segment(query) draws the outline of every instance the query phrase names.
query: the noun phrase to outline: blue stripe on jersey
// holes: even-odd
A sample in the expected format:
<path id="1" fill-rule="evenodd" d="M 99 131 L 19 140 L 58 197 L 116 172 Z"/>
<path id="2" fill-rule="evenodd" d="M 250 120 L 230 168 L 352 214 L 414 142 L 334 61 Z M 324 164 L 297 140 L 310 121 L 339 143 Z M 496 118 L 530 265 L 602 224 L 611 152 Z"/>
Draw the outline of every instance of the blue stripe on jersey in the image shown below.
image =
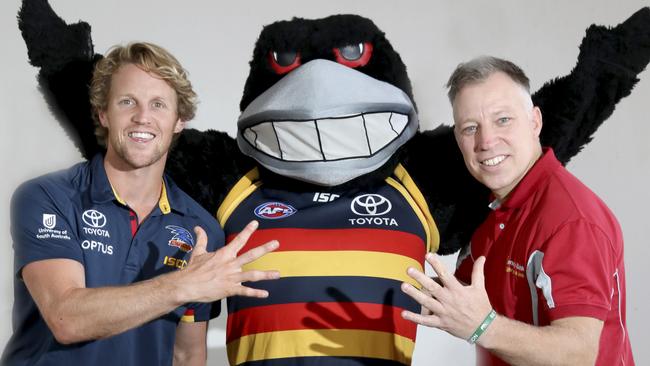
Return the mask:
<path id="1" fill-rule="evenodd" d="M 420 305 L 402 292 L 400 288 L 401 282 L 382 278 L 340 276 L 342 277 L 297 277 L 283 278 L 271 281 L 261 281 L 244 285 L 269 291 L 269 298 L 263 299 L 236 296 L 228 299 L 228 313 L 230 314 L 239 310 L 257 306 L 293 303 L 322 302 L 357 302 L 381 304 L 397 307 L 419 313 Z"/>

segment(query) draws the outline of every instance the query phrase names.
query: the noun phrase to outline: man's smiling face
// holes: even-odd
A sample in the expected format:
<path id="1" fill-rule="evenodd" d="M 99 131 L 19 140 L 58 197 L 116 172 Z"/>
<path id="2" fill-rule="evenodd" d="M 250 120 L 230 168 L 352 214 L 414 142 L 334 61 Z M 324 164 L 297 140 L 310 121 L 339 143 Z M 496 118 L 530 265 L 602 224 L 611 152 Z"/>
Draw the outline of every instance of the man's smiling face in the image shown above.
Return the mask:
<path id="1" fill-rule="evenodd" d="M 455 134 L 458 145 L 463 155 L 466 166 L 472 175 L 491 190 L 499 198 L 503 200 L 525 175 L 541 155 L 539 136 L 542 126 L 541 111 L 533 106 L 530 96 L 524 89 L 503 72 L 496 72 L 481 82 L 470 84 L 462 88 L 453 101 L 453 109 L 455 124 Z"/>
<path id="2" fill-rule="evenodd" d="M 145 71 L 133 64 L 127 64 L 120 67 L 116 73 L 112 76 L 107 108 L 99 114 L 102 125 L 109 129 L 107 158 L 117 165 L 133 169 L 143 168 L 157 163 L 164 164 L 166 155 L 171 144 L 173 135 L 181 131 L 185 124 L 180 120 L 177 113 L 177 94 L 165 81 L 153 74 Z"/>

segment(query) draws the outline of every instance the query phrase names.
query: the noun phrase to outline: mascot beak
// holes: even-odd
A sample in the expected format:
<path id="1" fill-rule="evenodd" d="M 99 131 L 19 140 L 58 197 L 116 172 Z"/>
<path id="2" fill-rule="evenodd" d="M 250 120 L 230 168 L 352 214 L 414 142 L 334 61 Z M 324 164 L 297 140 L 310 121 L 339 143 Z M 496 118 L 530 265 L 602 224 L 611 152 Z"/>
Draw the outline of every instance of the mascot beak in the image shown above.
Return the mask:
<path id="1" fill-rule="evenodd" d="M 238 143 L 241 151 L 255 159 L 266 168 L 279 174 L 319 185 L 330 186 L 339 185 L 380 167 L 407 141 L 414 135 L 418 127 L 417 114 L 408 96 L 399 88 L 332 61 L 318 59 L 304 64 L 287 75 L 255 99 L 243 112 L 238 121 Z"/>

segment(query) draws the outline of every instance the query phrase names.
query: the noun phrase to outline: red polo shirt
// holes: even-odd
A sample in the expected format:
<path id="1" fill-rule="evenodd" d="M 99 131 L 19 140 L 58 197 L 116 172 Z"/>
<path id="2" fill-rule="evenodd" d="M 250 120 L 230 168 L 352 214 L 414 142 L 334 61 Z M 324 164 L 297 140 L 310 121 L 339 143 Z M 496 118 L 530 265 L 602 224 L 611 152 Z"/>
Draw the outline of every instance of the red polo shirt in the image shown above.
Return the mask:
<path id="1" fill-rule="evenodd" d="M 551 149 L 545 149 L 542 156 L 500 206 L 494 208 L 486 220 L 473 235 L 469 255 L 462 259 L 455 275 L 465 283 L 471 283 L 471 272 L 475 257 L 486 256 L 485 271 L 485 284 L 492 306 L 501 315 L 530 324 L 544 326 L 557 319 L 575 316 L 593 317 L 605 321 L 601 335 L 597 365 L 634 365 L 626 328 L 625 307 L 625 278 L 622 234 L 618 222 L 606 205 L 591 191 L 561 165 Z M 505 365 L 505 363 L 478 346 L 477 357 L 479 365 Z"/>

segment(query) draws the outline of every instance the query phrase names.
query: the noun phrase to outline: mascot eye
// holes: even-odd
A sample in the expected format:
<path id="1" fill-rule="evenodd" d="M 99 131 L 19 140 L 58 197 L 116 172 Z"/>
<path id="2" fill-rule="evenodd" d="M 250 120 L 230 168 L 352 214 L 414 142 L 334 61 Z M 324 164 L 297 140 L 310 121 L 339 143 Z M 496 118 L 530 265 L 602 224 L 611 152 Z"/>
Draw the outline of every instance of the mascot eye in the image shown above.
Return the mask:
<path id="1" fill-rule="evenodd" d="M 368 63 L 372 55 L 373 48 L 372 44 L 368 42 L 364 42 L 353 45 L 349 45 L 333 49 L 337 62 L 343 65 L 353 68 L 364 66 Z"/>
<path id="2" fill-rule="evenodd" d="M 270 65 L 275 72 L 280 75 L 285 74 L 300 66 L 301 62 L 300 54 L 296 52 L 292 51 L 288 51 L 280 52 L 271 51 L 268 56 Z"/>

